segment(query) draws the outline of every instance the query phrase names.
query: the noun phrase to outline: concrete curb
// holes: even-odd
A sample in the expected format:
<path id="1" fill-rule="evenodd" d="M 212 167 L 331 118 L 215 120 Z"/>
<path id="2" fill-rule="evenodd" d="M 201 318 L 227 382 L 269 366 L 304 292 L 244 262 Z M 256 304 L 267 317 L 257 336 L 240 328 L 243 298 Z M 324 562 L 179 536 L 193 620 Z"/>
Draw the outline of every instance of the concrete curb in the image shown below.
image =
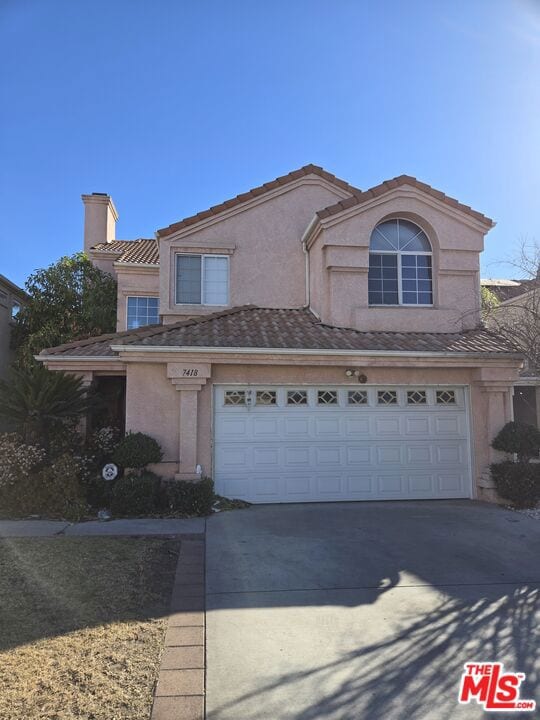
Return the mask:
<path id="1" fill-rule="evenodd" d="M 64 521 L 44 520 L 33 519 L 29 520 L 0 520 L 0 538 L 23 537 L 51 537 L 61 535 L 70 526 L 69 522 Z"/>
<path id="2" fill-rule="evenodd" d="M 77 523 L 70 523 L 62 521 L 34 520 L 0 520 L 0 537 L 50 537 L 57 536 L 78 537 L 117 536 L 121 537 L 132 536 L 172 535 L 190 538 L 199 536 L 205 532 L 205 518 L 134 518 L 113 520 L 105 522 L 95 521 L 89 521 Z"/>
<path id="3" fill-rule="evenodd" d="M 204 720 L 205 711 L 205 543 L 204 536 L 200 539 L 191 539 L 182 542 L 172 593 L 169 620 L 164 643 L 164 650 L 154 696 L 151 720 Z"/>

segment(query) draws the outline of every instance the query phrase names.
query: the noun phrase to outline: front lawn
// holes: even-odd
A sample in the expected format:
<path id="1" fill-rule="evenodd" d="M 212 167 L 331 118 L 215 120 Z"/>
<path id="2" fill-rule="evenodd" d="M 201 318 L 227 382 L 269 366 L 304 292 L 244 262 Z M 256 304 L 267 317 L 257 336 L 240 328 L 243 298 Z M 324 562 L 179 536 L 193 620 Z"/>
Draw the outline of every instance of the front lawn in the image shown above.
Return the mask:
<path id="1" fill-rule="evenodd" d="M 0 543 L 0 717 L 15 720 L 148 720 L 161 652 L 171 592 L 180 543 L 169 539 L 155 538 L 55 538 L 4 539 Z"/>

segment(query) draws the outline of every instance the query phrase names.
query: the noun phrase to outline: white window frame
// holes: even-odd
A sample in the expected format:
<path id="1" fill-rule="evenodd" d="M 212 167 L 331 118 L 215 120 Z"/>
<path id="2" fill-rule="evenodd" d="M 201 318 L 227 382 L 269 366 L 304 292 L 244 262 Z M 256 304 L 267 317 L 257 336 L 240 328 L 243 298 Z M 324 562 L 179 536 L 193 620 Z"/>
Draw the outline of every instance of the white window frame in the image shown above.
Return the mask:
<path id="1" fill-rule="evenodd" d="M 175 253 L 174 272 L 174 296 L 175 306 L 208 307 L 227 307 L 230 303 L 230 266 L 229 255 L 213 253 L 183 253 L 179 252 Z M 177 302 L 177 280 L 177 264 L 179 256 L 188 257 L 201 257 L 201 302 L 197 303 Z M 222 258 L 227 260 L 227 301 L 225 304 L 205 303 L 203 301 L 205 292 L 204 271 L 204 263 L 206 258 Z"/>
<path id="2" fill-rule="evenodd" d="M 434 302 L 426 304 L 414 303 L 404 303 L 402 300 L 402 266 L 401 259 L 402 255 L 420 255 L 432 257 L 431 270 L 432 275 L 431 280 L 431 292 L 433 300 L 434 298 L 433 257 L 433 252 L 418 251 L 416 252 L 405 251 L 370 251 L 369 254 L 386 255 L 397 255 L 398 304 L 370 304 L 369 307 L 398 307 L 402 306 L 409 307 L 434 307 Z"/>
<path id="3" fill-rule="evenodd" d="M 137 328 L 129 328 L 128 324 L 129 320 L 128 315 L 129 299 L 132 298 L 136 299 L 143 298 L 149 298 L 158 300 L 158 323 L 160 323 L 159 310 L 159 296 L 153 295 L 139 294 L 141 295 L 136 294 L 134 295 L 125 295 L 125 320 L 126 330 L 134 330 L 150 326 L 148 325 L 141 325 Z"/>
<path id="4" fill-rule="evenodd" d="M 409 307 L 434 307 L 435 303 L 435 288 L 433 258 L 433 246 L 426 232 L 417 223 L 406 218 L 396 217 L 388 220 L 406 220 L 417 227 L 423 232 L 432 248 L 430 252 L 424 251 L 408 251 L 394 250 L 390 251 L 382 250 L 371 250 L 371 234 L 370 237 L 370 244 L 368 258 L 368 271 L 369 269 L 369 257 L 371 254 L 382 255 L 397 255 L 398 304 L 388 304 L 384 303 L 378 304 L 367 304 L 371 308 L 398 307 L 402 306 Z M 404 255 L 416 255 L 430 256 L 432 260 L 431 263 L 431 285 L 432 303 L 425 304 L 413 303 L 404 303 L 402 300 L 402 266 L 401 257 Z M 372 234 L 379 225 L 386 221 L 380 221 L 373 228 Z"/>

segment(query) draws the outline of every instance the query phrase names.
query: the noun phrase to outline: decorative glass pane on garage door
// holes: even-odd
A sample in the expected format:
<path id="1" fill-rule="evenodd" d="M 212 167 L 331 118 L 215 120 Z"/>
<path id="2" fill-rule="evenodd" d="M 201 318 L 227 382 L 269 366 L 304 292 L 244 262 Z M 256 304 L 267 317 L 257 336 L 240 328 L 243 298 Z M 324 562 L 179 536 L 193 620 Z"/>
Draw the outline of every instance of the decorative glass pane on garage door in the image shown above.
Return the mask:
<path id="1" fill-rule="evenodd" d="M 437 404 L 445 405 L 457 403 L 456 402 L 455 390 L 436 390 L 436 400 Z"/>
<path id="2" fill-rule="evenodd" d="M 287 392 L 287 405 L 307 405 L 308 399 L 306 390 L 294 390 Z"/>
<path id="3" fill-rule="evenodd" d="M 224 397 L 224 405 L 235 406 L 241 405 L 245 405 L 245 391 L 235 391 L 226 391 Z"/>
<path id="4" fill-rule="evenodd" d="M 317 399 L 318 405 L 333 405 L 337 404 L 338 398 L 337 391 L 333 390 L 319 390 L 317 395 Z"/>
<path id="5" fill-rule="evenodd" d="M 427 395 L 425 390 L 413 390 L 411 391 L 407 391 L 407 404 L 412 405 L 427 404 Z"/>
<path id="6" fill-rule="evenodd" d="M 392 405 L 397 404 L 397 391 L 391 390 L 379 390 L 377 393 L 377 401 L 379 405 Z"/>
<path id="7" fill-rule="evenodd" d="M 276 391 L 270 391 L 265 390 L 261 391 L 256 391 L 256 405 L 264 405 L 266 406 L 271 405 L 276 405 Z"/>
<path id="8" fill-rule="evenodd" d="M 367 391 L 363 390 L 358 390 L 354 391 L 348 391 L 348 405 L 362 405 L 367 404 L 368 398 Z"/>

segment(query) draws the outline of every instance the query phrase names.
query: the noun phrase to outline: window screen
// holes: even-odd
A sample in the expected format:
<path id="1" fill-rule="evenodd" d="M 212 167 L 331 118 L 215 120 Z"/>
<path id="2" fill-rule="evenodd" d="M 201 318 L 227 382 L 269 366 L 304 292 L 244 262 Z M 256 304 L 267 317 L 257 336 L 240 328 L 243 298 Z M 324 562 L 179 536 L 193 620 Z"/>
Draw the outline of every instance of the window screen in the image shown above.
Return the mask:
<path id="1" fill-rule="evenodd" d="M 176 262 L 176 302 L 180 304 L 184 303 L 197 304 L 201 304 L 201 266 L 202 256 L 177 255 Z"/>

